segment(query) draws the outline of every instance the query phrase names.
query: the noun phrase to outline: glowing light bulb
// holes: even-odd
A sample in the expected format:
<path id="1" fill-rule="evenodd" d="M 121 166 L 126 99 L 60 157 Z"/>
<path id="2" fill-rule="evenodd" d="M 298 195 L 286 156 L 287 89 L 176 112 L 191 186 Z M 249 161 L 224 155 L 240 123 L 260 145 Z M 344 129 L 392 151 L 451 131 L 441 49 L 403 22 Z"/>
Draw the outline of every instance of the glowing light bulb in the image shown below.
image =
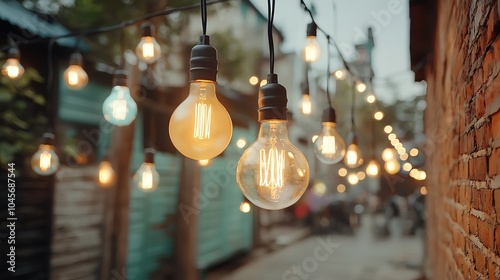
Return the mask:
<path id="1" fill-rule="evenodd" d="M 366 171 L 366 173 L 369 177 L 373 178 L 377 177 L 379 173 L 380 167 L 378 163 L 374 158 L 373 160 L 371 160 L 367 166 Z"/>
<path id="2" fill-rule="evenodd" d="M 414 157 L 418 155 L 419 153 L 418 149 L 416 148 L 412 148 L 410 151 L 410 155 Z"/>
<path id="3" fill-rule="evenodd" d="M 425 180 L 426 178 L 426 172 L 422 170 L 423 171 L 419 171 L 418 179 L 421 180 Z"/>
<path id="4" fill-rule="evenodd" d="M 240 211 L 244 213 L 249 213 L 251 210 L 251 206 L 249 202 L 245 201 L 240 204 Z"/>
<path id="5" fill-rule="evenodd" d="M 311 138 L 311 139 L 313 143 L 318 139 L 319 135 L 313 135 Z"/>
<path id="6" fill-rule="evenodd" d="M 340 168 L 338 171 L 338 175 L 341 177 L 345 177 L 347 174 L 347 169 L 344 168 Z"/>
<path id="7" fill-rule="evenodd" d="M 24 73 L 24 67 L 20 64 L 19 59 L 20 61 L 20 53 L 17 47 L 14 47 L 10 48 L 7 55 L 7 59 L 5 63 L 2 68 L 2 74 L 7 77 L 11 79 L 17 79 L 21 77 Z"/>
<path id="8" fill-rule="evenodd" d="M 389 125 L 386 125 L 384 128 L 384 132 L 388 134 L 392 132 L 393 131 L 393 127 Z M 390 138 L 389 140 L 391 140 Z"/>
<path id="9" fill-rule="evenodd" d="M 66 84 L 70 89 L 77 90 L 82 88 L 86 86 L 88 82 L 88 76 L 82 67 L 82 57 L 80 53 L 76 52 L 71 55 L 68 68 L 64 71 L 64 79 Z"/>
<path id="10" fill-rule="evenodd" d="M 264 80 L 261 80 L 260 85 L 260 87 L 262 87 L 267 84 L 267 80 L 266 79 L 262 79 Z"/>
<path id="11" fill-rule="evenodd" d="M 400 159 L 403 161 L 406 161 L 408 158 L 408 154 L 406 153 L 404 153 L 400 155 Z"/>
<path id="12" fill-rule="evenodd" d="M 233 128 L 231 118 L 227 111 L 217 98 L 216 93 L 217 57 L 217 52 L 215 48 L 211 46 L 207 35 L 202 35 L 198 44 L 193 47 L 191 52 L 190 67 L 190 89 L 188 97 L 176 108 L 171 117 L 169 125 L 169 133 L 173 144 L 180 153 L 187 157 L 195 160 L 210 159 L 215 157 L 223 152 L 230 142 L 232 136 Z"/>
<path id="13" fill-rule="evenodd" d="M 395 150 L 391 148 L 387 148 L 383 150 L 382 154 L 382 158 L 384 161 L 388 161 L 394 159 L 396 155 L 395 154 Z"/>
<path id="14" fill-rule="evenodd" d="M 54 150 L 53 141 L 54 143 L 54 135 L 51 133 L 44 133 L 43 140 L 38 149 L 32 157 L 31 160 L 31 165 L 34 172 L 40 175 L 45 176 L 51 175 L 55 173 L 59 166 L 59 159 L 57 155 Z"/>
<path id="15" fill-rule="evenodd" d="M 309 94 L 304 94 L 302 95 L 301 106 L 301 112 L 305 115 L 310 115 L 312 111 L 312 105 Z"/>
<path id="16" fill-rule="evenodd" d="M 388 135 L 388 139 L 392 141 L 392 140 L 396 140 L 397 136 L 395 135 L 397 134 L 391 133 Z"/>
<path id="17" fill-rule="evenodd" d="M 100 164 L 98 170 L 98 180 L 99 186 L 103 187 L 107 187 L 111 186 L 114 182 L 115 178 L 115 173 L 110 162 L 106 159 L 104 159 Z"/>
<path id="18" fill-rule="evenodd" d="M 411 163 L 406 162 L 405 164 L 404 162 L 402 169 L 405 171 L 410 172 L 408 171 L 412 170 L 413 167 Z"/>
<path id="19" fill-rule="evenodd" d="M 362 93 L 366 91 L 367 87 L 365 83 L 360 81 L 356 83 L 356 90 L 360 93 Z"/>
<path id="20" fill-rule="evenodd" d="M 375 102 L 376 100 L 376 99 L 375 95 L 371 94 L 370 94 L 366 96 L 366 101 L 371 104 Z"/>
<path id="21" fill-rule="evenodd" d="M 111 93 L 106 99 L 103 104 L 103 114 L 105 119 L 110 123 L 117 126 L 127 126 L 133 122 L 137 114 L 137 106 L 135 102 L 131 97 L 129 88 L 126 86 L 127 78 L 127 73 L 123 70 L 120 69 L 115 71 L 114 83 L 115 85 L 112 89 Z"/>
<path id="22" fill-rule="evenodd" d="M 178 151 L 187 157 L 195 160 L 210 159 L 222 153 L 228 145 L 231 139 L 232 133 L 232 122 L 228 113 L 221 103 L 217 99 L 215 91 L 215 82 L 209 81 L 196 81 L 191 83 L 189 95 L 186 100 L 179 105 L 174 112 L 170 120 L 169 132 L 172 142 Z"/>
<path id="23" fill-rule="evenodd" d="M 203 160 L 199 160 L 198 162 L 200 166 L 205 167 L 209 165 L 210 164 L 210 160 L 208 159 L 201 159 Z"/>
<path id="24" fill-rule="evenodd" d="M 161 56 L 161 50 L 160 46 L 154 37 L 154 33 L 153 26 L 150 22 L 147 22 L 142 25 L 142 36 L 140 41 L 136 48 L 136 54 L 138 58 L 142 61 L 146 63 L 151 64 L 159 60 Z"/>
<path id="25" fill-rule="evenodd" d="M 148 148 L 145 151 L 145 157 L 144 161 L 134 175 L 133 179 L 137 187 L 143 191 L 147 192 L 152 191 L 156 189 L 158 185 L 160 180 L 159 175 L 155 167 L 154 160 L 154 149 Z"/>
<path id="26" fill-rule="evenodd" d="M 398 173 L 400 169 L 400 165 L 398 160 L 394 158 L 392 160 L 386 161 L 384 167 L 387 173 L 392 174 L 392 175 Z"/>
<path id="27" fill-rule="evenodd" d="M 309 167 L 307 161 L 301 152 L 296 148 L 292 144 L 289 140 L 286 125 L 286 121 L 280 120 L 266 120 L 261 122 L 261 125 L 258 138 L 243 154 L 238 163 L 236 174 L 238 184 L 243 193 L 251 202 L 260 207 L 266 209 L 274 210 L 286 208 L 298 201 L 305 191 L 309 182 Z"/>
<path id="28" fill-rule="evenodd" d="M 364 180 L 366 176 L 365 172 L 361 171 L 358 171 L 360 172 L 356 172 L 358 173 L 356 174 L 359 180 L 360 181 Z"/>
<path id="29" fill-rule="evenodd" d="M 352 173 L 347 176 L 347 181 L 352 185 L 356 185 L 359 181 L 359 179 L 357 175 L 358 174 Z"/>
<path id="30" fill-rule="evenodd" d="M 236 143 L 237 147 L 241 149 L 245 147 L 247 143 L 247 141 L 243 138 L 239 138 L 241 139 L 238 139 Z"/>
<path id="31" fill-rule="evenodd" d="M 378 111 L 374 113 L 373 117 L 377 120 L 382 120 L 384 116 L 384 113 L 380 111 Z"/>
<path id="32" fill-rule="evenodd" d="M 346 76 L 346 71 L 343 69 L 339 69 L 334 72 L 334 77 L 338 80 L 344 80 Z"/>
<path id="33" fill-rule="evenodd" d="M 320 55 L 320 46 L 316 39 L 317 27 L 315 23 L 314 22 L 307 25 L 307 36 L 305 46 L 302 53 L 304 61 L 309 62 L 309 63 L 314 62 L 318 60 Z"/>
<path id="34" fill-rule="evenodd" d="M 249 83 L 254 86 L 258 84 L 259 83 L 259 79 L 255 76 L 253 76 L 249 78 Z"/>
<path id="35" fill-rule="evenodd" d="M 322 182 L 316 182 L 315 184 L 314 182 L 313 189 L 314 193 L 319 196 L 323 196 L 326 192 L 327 190 L 327 186 Z"/>
<path id="36" fill-rule="evenodd" d="M 420 193 L 425 196 L 426 195 L 428 194 L 427 188 L 424 186 L 423 185 L 420 189 Z"/>
<path id="37" fill-rule="evenodd" d="M 340 193 L 344 193 L 346 190 L 346 186 L 342 184 L 339 184 L 336 189 L 338 189 L 336 190 Z"/>
<path id="38" fill-rule="evenodd" d="M 339 162 L 343 159 L 346 152 L 346 147 L 344 141 L 336 129 L 335 117 L 335 113 L 332 107 L 325 110 L 323 117 L 322 130 L 317 139 L 314 143 L 314 151 L 318 159 L 322 162 L 326 164 L 334 164 Z"/>
<path id="39" fill-rule="evenodd" d="M 355 168 L 359 166 L 363 163 L 363 160 L 360 148 L 357 144 L 357 138 L 355 135 L 351 143 L 347 148 L 346 150 L 346 154 L 344 158 L 344 162 L 347 167 L 351 168 Z"/>

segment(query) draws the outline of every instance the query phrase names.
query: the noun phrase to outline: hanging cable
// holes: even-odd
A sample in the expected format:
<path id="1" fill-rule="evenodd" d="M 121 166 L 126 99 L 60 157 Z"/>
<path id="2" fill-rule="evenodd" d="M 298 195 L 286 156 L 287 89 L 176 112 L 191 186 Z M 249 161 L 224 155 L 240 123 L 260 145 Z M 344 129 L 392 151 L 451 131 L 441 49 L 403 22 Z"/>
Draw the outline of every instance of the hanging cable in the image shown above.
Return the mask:
<path id="1" fill-rule="evenodd" d="M 274 14 L 275 6 L 275 0 L 268 0 L 268 38 L 270 57 L 270 74 L 274 74 L 274 61 L 275 59 L 274 50 L 273 29 Z"/>
<path id="2" fill-rule="evenodd" d="M 355 88 L 355 84 L 353 81 L 353 84 L 351 92 L 352 97 L 351 102 L 351 130 L 354 134 L 355 128 L 354 114 L 355 108 L 355 94 L 356 96 Z"/>
<path id="3" fill-rule="evenodd" d="M 201 15 L 202 21 L 203 35 L 206 35 L 207 23 L 207 1 L 205 0 L 201 0 L 201 5 L 200 3 L 201 9 Z"/>
<path id="4" fill-rule="evenodd" d="M 329 46 L 327 43 L 327 66 L 326 91 L 329 108 L 333 106 L 330 95 L 330 84 L 329 79 L 331 75 L 331 61 L 330 63 L 331 57 L 331 51 Z M 331 41 L 329 40 L 331 39 L 329 35 L 327 35 L 327 41 Z"/>
<path id="5" fill-rule="evenodd" d="M 177 8 L 168 9 L 147 14 L 139 18 L 131 20 L 124 21 L 120 23 L 113 25 L 98 28 L 87 30 L 75 32 L 71 32 L 66 34 L 51 37 L 47 38 L 39 38 L 31 40 L 23 41 L 18 42 L 18 44 L 33 44 L 42 42 L 48 39 L 52 39 L 56 40 L 64 38 L 79 36 L 85 36 L 99 34 L 113 31 L 134 25 L 145 20 L 150 19 L 155 17 L 164 16 L 179 12 L 182 12 L 200 7 L 200 4 L 193 4 Z M 235 0 L 212 0 L 210 1 L 206 1 L 206 5 L 212 5 L 225 2 L 233 1 Z M 11 43 L 0 48 L 2 52 L 10 48 Z"/>

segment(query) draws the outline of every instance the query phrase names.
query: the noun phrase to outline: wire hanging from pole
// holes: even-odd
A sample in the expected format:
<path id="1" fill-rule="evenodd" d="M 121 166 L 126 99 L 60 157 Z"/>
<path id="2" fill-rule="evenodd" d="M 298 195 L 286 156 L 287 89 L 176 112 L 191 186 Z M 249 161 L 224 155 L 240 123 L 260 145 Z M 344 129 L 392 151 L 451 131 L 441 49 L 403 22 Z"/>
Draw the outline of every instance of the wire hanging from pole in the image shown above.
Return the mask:
<path id="1" fill-rule="evenodd" d="M 201 0 L 201 5 L 200 3 L 201 9 L 201 15 L 202 21 L 203 35 L 206 35 L 207 25 L 207 1 L 205 0 Z"/>
<path id="2" fill-rule="evenodd" d="M 330 84 L 329 80 L 331 75 L 331 61 L 330 63 L 331 57 L 331 51 L 329 46 L 327 43 L 327 65 L 326 92 L 329 107 L 331 107 L 333 106 L 332 101 L 330 95 Z M 330 39 L 330 37 L 328 34 L 327 36 L 327 41 L 331 40 Z"/>
<path id="3" fill-rule="evenodd" d="M 351 93 L 352 97 L 351 95 L 351 130 L 354 134 L 355 128 L 354 112 L 355 110 L 355 98 L 356 94 L 355 89 L 355 82 L 353 82 Z"/>

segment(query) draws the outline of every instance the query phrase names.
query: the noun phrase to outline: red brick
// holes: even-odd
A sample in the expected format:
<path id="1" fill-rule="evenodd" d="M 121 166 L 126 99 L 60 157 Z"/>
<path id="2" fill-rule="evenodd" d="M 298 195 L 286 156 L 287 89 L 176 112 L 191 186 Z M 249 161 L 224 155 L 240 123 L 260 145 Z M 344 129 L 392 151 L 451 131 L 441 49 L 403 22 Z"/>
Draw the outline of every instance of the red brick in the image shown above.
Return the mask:
<path id="1" fill-rule="evenodd" d="M 482 245 L 484 245 L 492 250 L 494 249 L 494 227 L 490 225 L 485 221 L 478 220 L 478 232 L 480 241 L 484 244 Z"/>
<path id="2" fill-rule="evenodd" d="M 477 271 L 482 272 L 486 270 L 487 261 L 485 256 L 478 248 L 474 249 L 474 253 L 473 255 L 474 257 L 475 267 Z"/>
<path id="3" fill-rule="evenodd" d="M 484 95 L 480 94 L 476 95 L 473 105 L 474 103 L 474 109 L 475 115 L 477 119 L 481 118 L 484 115 L 485 111 L 485 104 Z"/>
<path id="4" fill-rule="evenodd" d="M 500 222 L 500 189 L 496 189 L 495 191 L 494 189 L 494 203 L 495 207 L 496 217 L 497 222 Z M 500 240 L 497 241 L 500 242 Z"/>
<path id="5" fill-rule="evenodd" d="M 498 112 L 497 112 L 491 116 L 492 120 L 491 121 L 491 134 L 494 140 L 495 139 L 499 139 L 500 137 L 500 111 Z M 498 88 L 499 92 L 500 90 L 500 85 Z M 498 76 L 500 77 L 500 73 Z"/>
<path id="6" fill-rule="evenodd" d="M 488 262 L 488 266 L 489 278 L 487 279 L 492 280 L 498 280 L 500 277 L 499 273 L 500 274 L 498 265 L 497 265 L 490 259 Z"/>
<path id="7" fill-rule="evenodd" d="M 469 161 L 469 170 L 470 178 L 476 180 L 484 181 L 486 179 L 487 169 L 487 161 L 486 156 L 482 156 L 480 157 L 474 158 Z"/>
<path id="8" fill-rule="evenodd" d="M 489 215 L 491 215 L 493 212 L 493 191 L 489 189 L 481 189 L 480 192 L 481 197 L 481 201 L 480 208 L 478 208 L 484 212 L 485 212 Z"/>
<path id="9" fill-rule="evenodd" d="M 496 148 L 492 150 L 492 153 L 489 158 L 489 167 L 488 165 L 489 171 L 489 177 L 492 178 L 496 175 L 499 175 L 500 173 L 500 148 Z"/>
<path id="10" fill-rule="evenodd" d="M 500 253 L 500 225 L 497 225 L 495 231 L 495 236 L 496 248 L 496 252 L 497 254 Z"/>
<path id="11" fill-rule="evenodd" d="M 478 221 L 477 217 L 476 217 L 472 215 L 470 217 L 470 223 L 469 221 L 470 229 L 470 233 L 473 235 L 477 235 L 478 233 L 478 224 L 477 226 Z"/>
<path id="12" fill-rule="evenodd" d="M 480 150 L 487 148 L 491 139 L 491 125 L 487 122 L 475 131 L 476 135 L 475 140 L 476 138 L 477 149 Z"/>

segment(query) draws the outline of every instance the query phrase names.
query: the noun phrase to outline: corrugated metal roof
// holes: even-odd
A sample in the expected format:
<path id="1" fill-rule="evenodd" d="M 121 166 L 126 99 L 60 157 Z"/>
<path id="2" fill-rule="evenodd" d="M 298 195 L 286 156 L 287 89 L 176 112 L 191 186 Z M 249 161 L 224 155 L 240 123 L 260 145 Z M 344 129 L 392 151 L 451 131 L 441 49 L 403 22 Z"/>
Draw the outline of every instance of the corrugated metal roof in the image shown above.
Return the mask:
<path id="1" fill-rule="evenodd" d="M 17 34 L 30 40 L 30 36 L 34 35 L 47 38 L 63 35 L 71 32 L 61 24 L 57 22 L 49 22 L 40 15 L 36 14 L 22 6 L 19 2 L 12 0 L 2 0 L 0 3 L 0 20 L 4 20 L 9 22 L 13 25 L 17 26 L 22 29 L 28 32 L 25 34 Z M 69 47 L 74 47 L 76 43 L 76 38 L 64 38 L 57 40 L 57 44 Z"/>

